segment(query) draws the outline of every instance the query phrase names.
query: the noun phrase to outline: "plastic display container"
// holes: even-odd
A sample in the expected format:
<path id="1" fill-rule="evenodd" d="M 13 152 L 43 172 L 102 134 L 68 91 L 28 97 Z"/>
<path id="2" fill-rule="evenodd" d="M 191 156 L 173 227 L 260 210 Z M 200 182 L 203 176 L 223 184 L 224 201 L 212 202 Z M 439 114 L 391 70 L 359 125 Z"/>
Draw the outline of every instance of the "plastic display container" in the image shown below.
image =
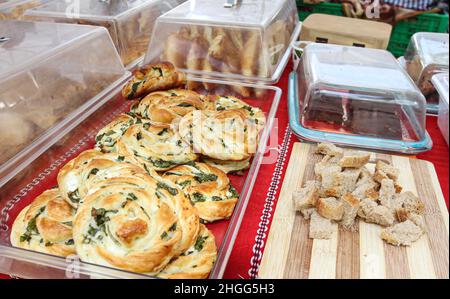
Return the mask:
<path id="1" fill-rule="evenodd" d="M 444 33 L 427 33 L 421 32 L 413 35 L 405 55 L 406 67 L 409 74 L 427 99 L 427 108 L 428 112 L 437 114 L 439 105 L 439 95 L 433 85 L 431 79 L 435 74 L 449 71 L 449 35 Z"/>
<path id="2" fill-rule="evenodd" d="M 12 20 L 0 22 L 0 83 L 0 186 L 24 168 L 27 163 L 43 152 L 49 145 L 49 140 L 60 134 L 69 124 L 80 120 L 80 114 L 96 103 L 98 96 L 126 78 L 126 73 L 107 31 L 102 27 L 78 26 L 63 24 L 37 23 Z"/>
<path id="3" fill-rule="evenodd" d="M 49 0 L 2 0 L 0 3 L 0 20 L 12 20 L 14 19 L 19 20 L 23 18 L 23 15 L 26 10 L 40 5 L 44 3 L 44 2 Z"/>
<path id="4" fill-rule="evenodd" d="M 299 69 L 290 76 L 288 98 L 291 128 L 300 138 L 311 141 L 336 143 L 340 145 L 403 153 L 415 153 L 431 149 L 432 142 L 425 128 L 426 112 L 425 99 L 411 79 L 392 54 L 383 50 L 312 43 L 305 47 Z"/>
<path id="5" fill-rule="evenodd" d="M 38 7 L 29 10 L 24 14 L 27 19 L 69 23 L 84 24 L 102 26 L 108 29 L 124 64 L 128 68 L 132 68 L 141 61 L 150 41 L 154 23 L 157 17 L 183 2 L 186 0 L 119 0 L 115 1 L 105 0 L 88 0 L 78 1 L 74 3 L 70 1 L 51 0 Z"/>
<path id="6" fill-rule="evenodd" d="M 225 0 L 190 0 L 158 18 L 154 31 L 154 35 L 145 58 L 145 62 L 156 62 L 162 60 L 170 61 L 181 70 L 197 76 L 219 78 L 234 81 L 258 82 L 266 84 L 274 83 L 278 81 L 289 59 L 291 42 L 297 38 L 300 29 L 295 0 L 249 0 L 235 1 L 237 5 L 224 5 Z"/>
<path id="7" fill-rule="evenodd" d="M 309 41 L 328 44 L 334 44 L 348 46 L 353 46 L 369 48 L 386 49 L 388 45 L 392 29 L 391 25 L 384 23 L 367 20 L 322 14 L 312 14 L 306 18 L 302 24 L 302 28 L 300 36 L 300 41 Z M 354 28 L 360 28 L 357 30 Z"/>
<path id="8" fill-rule="evenodd" d="M 432 77 L 432 82 L 440 96 L 439 103 L 438 121 L 438 125 L 448 145 L 449 143 L 449 73 L 442 73 L 436 75 Z"/>
<path id="9" fill-rule="evenodd" d="M 104 95 L 94 111 L 80 122 L 67 126 L 61 134 L 52 139 L 50 147 L 33 158 L 20 172 L 15 172 L 14 176 L 0 186 L 0 254 L 0 272 L 19 277 L 28 278 L 151 278 L 151 277 L 81 262 L 74 256 L 67 259 L 12 247 L 10 241 L 11 227 L 19 212 L 37 196 L 56 184 L 56 177 L 59 171 L 68 161 L 77 156 L 83 151 L 94 147 L 96 133 L 121 113 L 129 111 L 130 107 L 134 102 L 125 100 L 121 95 L 122 84 L 118 84 L 116 88 L 109 93 Z M 231 182 L 240 194 L 240 198 L 230 219 L 206 225 L 214 233 L 218 250 L 218 257 L 210 276 L 212 278 L 221 278 L 223 274 L 243 217 L 265 153 L 268 146 L 269 135 L 274 125 L 274 119 L 280 100 L 281 92 L 279 88 L 266 86 L 200 79 L 192 78 L 192 81 L 197 82 L 199 87 L 198 91 L 206 95 L 210 94 L 235 95 L 233 91 L 237 86 L 247 88 L 261 97 L 240 98 L 251 105 L 259 107 L 264 113 L 267 119 L 258 148 L 253 159 L 249 170 L 243 172 L 243 176 L 229 175 Z M 215 84 L 214 92 L 203 90 L 205 84 Z"/>

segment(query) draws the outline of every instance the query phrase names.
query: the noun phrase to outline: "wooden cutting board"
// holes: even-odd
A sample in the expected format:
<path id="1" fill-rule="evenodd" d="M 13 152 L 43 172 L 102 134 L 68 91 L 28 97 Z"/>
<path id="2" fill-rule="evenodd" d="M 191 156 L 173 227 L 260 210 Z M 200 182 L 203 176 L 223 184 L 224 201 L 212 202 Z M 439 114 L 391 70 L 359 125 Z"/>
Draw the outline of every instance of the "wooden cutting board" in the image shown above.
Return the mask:
<path id="1" fill-rule="evenodd" d="M 428 233 L 410 247 L 398 247 L 387 244 L 380 238 L 381 227 L 376 225 L 359 221 L 359 230 L 355 232 L 342 231 L 335 223 L 335 231 L 331 240 L 317 240 L 309 239 L 309 222 L 293 209 L 292 192 L 303 185 L 308 180 L 314 179 L 314 165 L 323 157 L 314 153 L 316 145 L 295 143 L 277 204 L 269 235 L 266 244 L 259 272 L 259 278 L 449 278 L 449 215 L 438 179 L 433 165 L 425 161 L 390 155 L 372 153 L 372 159 L 382 159 L 390 161 L 393 165 L 401 170 L 399 181 L 405 191 L 412 191 L 420 197 L 425 205 L 425 217 Z M 369 167 L 373 171 L 374 165 L 369 163 Z"/>

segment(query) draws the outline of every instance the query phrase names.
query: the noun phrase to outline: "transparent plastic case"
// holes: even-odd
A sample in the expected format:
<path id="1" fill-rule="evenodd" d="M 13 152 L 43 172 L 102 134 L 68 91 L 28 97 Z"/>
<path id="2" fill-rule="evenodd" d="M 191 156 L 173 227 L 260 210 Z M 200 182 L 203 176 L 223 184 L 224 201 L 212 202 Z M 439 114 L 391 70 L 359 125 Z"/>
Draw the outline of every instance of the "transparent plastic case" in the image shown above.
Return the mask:
<path id="1" fill-rule="evenodd" d="M 0 20 L 19 20 L 23 19 L 23 15 L 26 10 L 40 5 L 44 3 L 49 0 L 0 0 Z"/>
<path id="2" fill-rule="evenodd" d="M 428 112 L 437 114 L 439 106 L 439 95 L 433 85 L 431 79 L 435 74 L 449 71 L 449 33 L 435 33 L 421 32 L 413 35 L 410 41 L 410 43 L 405 54 L 406 67 L 409 74 L 426 98 L 427 100 Z"/>
<path id="3" fill-rule="evenodd" d="M 121 113 L 129 111 L 130 107 L 134 102 L 125 100 L 121 94 L 122 84 L 118 84 L 115 90 L 103 95 L 94 108 L 87 110 L 78 118 L 82 121 L 68 125 L 59 135 L 52 139 L 50 148 L 36 156 L 18 172 L 0 186 L 0 254 L 0 272 L 19 277 L 28 278 L 150 278 L 152 277 L 81 262 L 74 256 L 66 259 L 12 247 L 10 241 L 11 228 L 13 223 L 20 211 L 44 191 L 56 185 L 56 177 L 59 171 L 65 164 L 83 151 L 94 147 L 96 133 Z M 270 150 L 268 144 L 269 136 L 275 124 L 274 118 L 277 111 L 281 95 L 281 90 L 275 87 L 238 83 L 228 83 L 221 81 L 192 78 L 192 82 L 198 82 L 196 91 L 206 95 L 216 94 L 238 96 L 234 91 L 236 86 L 248 88 L 254 94 L 260 95 L 241 99 L 251 105 L 259 107 L 265 114 L 267 121 L 261 136 L 260 142 L 249 169 L 243 172 L 243 175 L 229 175 L 231 182 L 240 194 L 240 198 L 230 219 L 206 225 L 215 235 L 218 252 L 218 256 L 210 278 L 221 278 L 224 272 L 254 186 L 265 152 Z M 206 91 L 203 86 L 208 84 L 215 86 L 214 90 Z"/>
<path id="4" fill-rule="evenodd" d="M 229 2 L 222 0 L 190 0 L 158 18 L 154 30 L 154 37 L 151 42 L 145 59 L 146 63 L 164 60 L 172 62 L 175 66 L 181 70 L 197 76 L 219 78 L 236 81 L 259 82 L 267 84 L 274 83 L 278 81 L 286 64 L 289 59 L 291 42 L 297 38 L 300 28 L 295 0 L 248 0 L 236 1 L 236 5 L 223 5 Z"/>
<path id="5" fill-rule="evenodd" d="M 430 149 L 432 145 L 431 140 L 425 129 L 426 113 L 425 99 L 406 72 L 389 52 L 382 50 L 312 43 L 305 47 L 299 69 L 291 74 L 289 85 L 289 103 L 290 123 L 293 130 L 301 139 L 320 142 L 326 141 L 341 145 L 404 153 L 416 153 Z"/>
<path id="6" fill-rule="evenodd" d="M 37 23 L 13 20 L 0 21 L 0 83 L 0 185 L 14 175 L 29 160 L 42 153 L 47 143 L 55 134 L 59 134 L 64 127 L 78 117 L 79 113 L 92 105 L 98 95 L 126 78 L 126 72 L 106 30 L 100 27 L 84 26 L 77 26 L 66 24 Z"/>
<path id="7" fill-rule="evenodd" d="M 87 0 L 72 2 L 74 1 L 47 0 L 44 4 L 35 8 L 26 11 L 25 18 L 33 20 L 59 22 L 102 26 L 107 28 L 121 57 L 122 61 L 127 68 L 131 68 L 137 65 L 141 61 L 150 41 L 154 23 L 157 17 L 175 7 L 186 0 Z"/>
<path id="8" fill-rule="evenodd" d="M 438 125 L 448 145 L 449 143 L 449 73 L 441 73 L 432 77 L 432 82 L 436 89 L 439 94 L 439 104 L 438 121 Z"/>

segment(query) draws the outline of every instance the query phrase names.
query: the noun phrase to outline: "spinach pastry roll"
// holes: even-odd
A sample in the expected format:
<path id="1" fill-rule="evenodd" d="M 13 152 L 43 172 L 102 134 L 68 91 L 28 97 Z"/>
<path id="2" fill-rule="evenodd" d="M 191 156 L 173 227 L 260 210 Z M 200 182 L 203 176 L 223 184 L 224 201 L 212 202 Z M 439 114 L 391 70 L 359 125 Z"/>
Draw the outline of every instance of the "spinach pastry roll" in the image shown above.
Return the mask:
<path id="1" fill-rule="evenodd" d="M 46 191 L 36 198 L 32 204 L 23 209 L 16 219 L 13 225 L 11 235 L 11 243 L 13 246 L 31 250 L 64 257 L 76 253 L 72 233 L 72 222 L 75 216 L 75 210 L 61 197 L 58 189 L 52 189 Z"/>

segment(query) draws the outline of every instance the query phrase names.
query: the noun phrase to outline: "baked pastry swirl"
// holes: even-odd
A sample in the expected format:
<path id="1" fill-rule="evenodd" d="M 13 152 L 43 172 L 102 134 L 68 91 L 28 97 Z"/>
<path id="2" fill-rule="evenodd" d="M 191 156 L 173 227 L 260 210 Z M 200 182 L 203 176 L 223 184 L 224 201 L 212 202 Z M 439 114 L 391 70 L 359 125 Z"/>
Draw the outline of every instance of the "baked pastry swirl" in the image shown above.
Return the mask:
<path id="1" fill-rule="evenodd" d="M 238 109 L 236 110 L 212 111 L 195 111 L 182 118 L 179 124 L 179 131 L 181 136 L 187 143 L 192 144 L 195 152 L 214 159 L 228 161 L 241 161 L 250 158 L 256 152 L 257 144 L 259 138 L 258 129 L 255 123 L 248 120 L 246 109 Z"/>
<path id="2" fill-rule="evenodd" d="M 204 163 L 198 163 L 194 162 L 189 164 L 177 167 L 165 173 L 163 177 L 180 186 L 187 195 L 194 207 L 199 217 L 206 222 L 211 222 L 223 219 L 229 218 L 232 214 L 239 197 L 239 195 L 235 189 L 231 184 L 229 179 L 225 173 L 218 169 L 210 166 Z"/>
<path id="3" fill-rule="evenodd" d="M 208 278 L 217 257 L 217 249 L 214 235 L 202 224 L 197 238 L 190 248 L 186 250 L 183 254 L 168 264 L 166 268 L 158 274 L 158 277 L 169 279 L 203 279 Z"/>
<path id="4" fill-rule="evenodd" d="M 177 166 L 183 164 L 197 160 L 198 156 L 193 151 L 190 145 L 182 140 L 178 132 L 174 130 L 172 126 L 168 124 L 154 124 L 150 125 L 132 125 L 118 142 L 118 152 L 120 155 L 133 157 L 135 161 L 147 169 L 153 169 L 157 171 L 165 171 Z"/>
<path id="5" fill-rule="evenodd" d="M 203 97 L 199 94 L 193 91 L 180 89 L 174 89 L 174 90 L 154 92 L 148 95 L 143 99 L 133 108 L 133 112 L 139 116 L 152 121 L 152 122 L 167 123 L 171 124 L 173 120 L 181 117 L 194 110 L 203 110 L 205 105 L 204 104 Z"/>
<path id="6" fill-rule="evenodd" d="M 183 73 L 177 72 L 174 66 L 170 63 L 166 62 L 162 62 L 162 63 L 144 66 L 138 69 L 133 72 L 133 77 L 124 87 L 121 94 L 127 99 L 131 100 L 140 98 L 154 91 L 161 90 L 166 90 L 176 88 L 186 84 L 186 75 Z"/>
<path id="7" fill-rule="evenodd" d="M 113 153 L 104 154 L 96 150 L 87 150 L 72 160 L 63 167 L 58 174 L 57 179 L 61 195 L 72 207 L 77 208 L 83 201 L 91 186 L 101 181 L 115 177 L 123 177 L 134 176 L 139 173 L 144 173 L 144 169 L 133 164 L 134 160 L 127 156 L 123 156 Z"/>
<path id="8" fill-rule="evenodd" d="M 64 257 L 76 253 L 72 233 L 72 222 L 76 211 L 60 196 L 58 189 L 53 189 L 44 192 L 35 199 L 33 203 L 21 211 L 13 224 L 11 236 L 11 243 L 13 246 Z"/>
<path id="9" fill-rule="evenodd" d="M 108 185 L 87 196 L 84 204 L 79 207 L 74 223 L 73 232 L 77 253 L 83 261 L 114 267 L 135 272 L 153 274 L 158 272 L 164 268 L 176 254 L 177 246 L 183 234 L 176 213 L 162 200 L 158 196 L 157 183 L 147 185 L 145 189 L 138 189 L 125 185 Z"/>
<path id="10" fill-rule="evenodd" d="M 143 120 L 139 120 L 132 114 L 120 114 L 109 124 L 99 131 L 95 139 L 96 143 L 95 147 L 103 152 L 117 152 L 117 147 L 116 147 L 118 139 L 120 139 L 129 127 L 133 125 L 137 122 Z"/>
<path id="11" fill-rule="evenodd" d="M 266 121 L 265 115 L 260 108 L 253 107 L 238 98 L 231 96 L 225 96 L 213 95 L 207 97 L 208 105 L 208 109 L 219 111 L 233 110 L 242 109 L 244 110 L 248 119 L 252 122 L 254 122 L 258 129 L 258 132 L 264 128 Z"/>

